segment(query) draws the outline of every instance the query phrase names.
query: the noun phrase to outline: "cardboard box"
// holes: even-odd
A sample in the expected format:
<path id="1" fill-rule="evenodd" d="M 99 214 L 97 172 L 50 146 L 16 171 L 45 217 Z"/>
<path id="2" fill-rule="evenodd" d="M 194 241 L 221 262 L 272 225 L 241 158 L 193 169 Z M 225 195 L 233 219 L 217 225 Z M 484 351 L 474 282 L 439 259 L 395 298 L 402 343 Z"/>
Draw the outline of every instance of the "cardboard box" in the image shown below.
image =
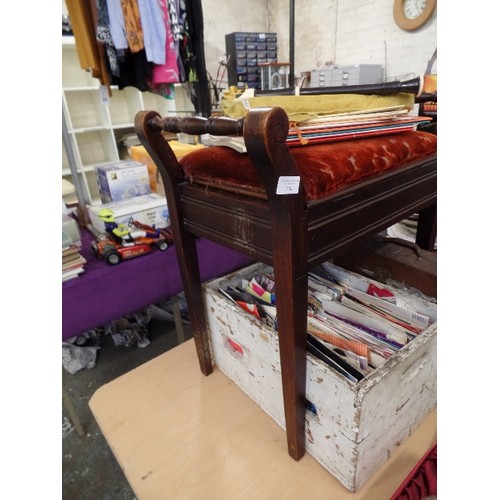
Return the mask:
<path id="1" fill-rule="evenodd" d="M 129 153 L 132 158 L 147 165 L 150 178 L 151 190 L 165 197 L 165 191 L 161 177 L 154 162 L 143 146 L 131 146 L 129 149 Z M 203 144 L 194 145 L 181 143 L 175 140 L 170 140 L 169 144 L 177 158 L 179 160 L 187 154 L 195 150 L 205 148 Z"/>
<path id="2" fill-rule="evenodd" d="M 115 219 L 118 224 L 123 223 L 128 224 L 133 220 L 150 225 L 154 225 L 159 228 L 164 228 L 170 226 L 169 210 L 167 205 L 166 198 L 155 193 L 151 193 L 147 195 L 135 197 L 125 201 L 108 203 L 104 204 L 88 205 L 87 208 L 92 225 L 100 232 L 105 232 L 105 227 L 103 222 L 99 217 L 99 211 L 103 208 L 109 208 L 113 210 Z"/>
<path id="3" fill-rule="evenodd" d="M 66 214 L 62 214 L 62 247 L 73 245 L 71 244 L 81 245 L 81 236 L 77 221 L 72 217 Z"/>
<path id="4" fill-rule="evenodd" d="M 135 161 L 124 160 L 95 166 L 94 169 L 99 189 L 102 202 L 105 203 L 116 202 L 126 200 L 151 193 L 151 189 L 148 170 L 145 164 Z"/>
<path id="5" fill-rule="evenodd" d="M 357 383 L 351 382 L 314 356 L 307 354 L 306 397 L 316 411 L 306 410 L 306 450 L 351 492 L 357 491 L 389 456 L 395 447 L 405 439 L 436 406 L 437 324 L 434 317 L 431 325 L 374 371 Z M 285 429 L 278 340 L 276 332 L 226 299 L 216 288 L 229 284 L 241 286 L 241 277 L 249 279 L 258 271 L 263 273 L 271 268 L 256 264 L 245 269 L 206 284 L 204 290 L 213 359 L 220 371 L 233 381 L 284 429 Z M 434 310 L 436 305 L 424 303 Z"/>

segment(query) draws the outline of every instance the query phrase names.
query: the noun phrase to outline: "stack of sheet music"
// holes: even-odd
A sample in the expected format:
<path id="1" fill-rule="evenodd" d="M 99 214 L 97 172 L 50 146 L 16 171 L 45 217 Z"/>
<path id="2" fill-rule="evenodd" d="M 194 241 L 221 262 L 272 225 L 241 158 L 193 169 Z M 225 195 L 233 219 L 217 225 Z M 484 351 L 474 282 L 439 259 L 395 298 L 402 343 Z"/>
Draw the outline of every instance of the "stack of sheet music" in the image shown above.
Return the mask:
<path id="1" fill-rule="evenodd" d="M 325 115 L 296 123 L 291 120 L 287 140 L 288 146 L 304 146 L 308 144 L 312 144 L 385 135 L 415 130 L 419 124 L 427 123 L 431 121 L 430 117 L 411 116 L 407 107 L 403 106 L 393 106 L 395 107 L 368 111 L 341 113 L 330 115 Z M 216 136 L 205 134 L 200 137 L 205 146 L 222 146 L 229 147 L 241 153 L 247 152 L 243 136 Z"/>
<path id="2" fill-rule="evenodd" d="M 352 112 L 323 116 L 304 121 L 297 124 L 291 123 L 287 141 L 290 146 L 334 141 L 367 137 L 391 134 L 414 130 L 420 124 L 432 121 L 427 117 L 411 116 L 407 107 L 401 106 L 380 110 L 373 110 L 366 112 Z"/>
<path id="3" fill-rule="evenodd" d="M 203 145 L 210 146 L 222 146 L 229 147 L 241 153 L 246 153 L 247 151 L 245 143 L 243 137 L 239 136 L 216 136 L 209 134 L 202 134 L 201 137 L 201 141 Z"/>
<path id="4" fill-rule="evenodd" d="M 319 358 L 353 382 L 358 381 L 375 369 L 383 365 L 385 361 L 414 338 L 436 320 L 436 310 L 419 300 L 392 290 L 330 263 L 325 263 L 311 271 L 309 275 L 307 343 L 309 352 Z M 272 274 L 257 274 L 249 279 L 241 279 L 241 286 L 229 286 L 219 288 L 220 292 L 258 319 L 276 329 L 276 299 L 274 283 Z"/>

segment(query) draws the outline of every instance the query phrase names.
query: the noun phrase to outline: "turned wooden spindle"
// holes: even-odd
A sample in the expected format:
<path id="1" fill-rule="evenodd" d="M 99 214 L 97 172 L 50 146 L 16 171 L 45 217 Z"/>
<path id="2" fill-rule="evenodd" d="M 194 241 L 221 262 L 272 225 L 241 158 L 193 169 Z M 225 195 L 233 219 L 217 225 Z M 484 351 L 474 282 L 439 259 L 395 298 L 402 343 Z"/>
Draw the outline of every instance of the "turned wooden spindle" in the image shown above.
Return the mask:
<path id="1" fill-rule="evenodd" d="M 162 118 L 157 116 L 151 119 L 151 126 L 160 130 L 172 133 L 185 133 L 191 135 L 200 135 L 204 134 L 219 135 L 242 135 L 243 127 L 243 119 L 235 119 L 224 117 L 214 117 L 206 118 L 198 116 L 194 116 L 181 118 L 175 116 Z"/>

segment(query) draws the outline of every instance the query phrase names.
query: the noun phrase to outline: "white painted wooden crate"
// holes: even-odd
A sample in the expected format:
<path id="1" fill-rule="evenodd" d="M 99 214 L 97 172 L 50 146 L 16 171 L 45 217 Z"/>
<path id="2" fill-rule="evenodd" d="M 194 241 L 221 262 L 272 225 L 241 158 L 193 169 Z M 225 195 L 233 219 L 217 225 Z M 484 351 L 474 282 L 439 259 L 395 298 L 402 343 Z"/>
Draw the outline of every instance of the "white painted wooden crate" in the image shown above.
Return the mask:
<path id="1" fill-rule="evenodd" d="M 349 381 L 314 356 L 307 354 L 306 398 L 316 407 L 316 414 L 308 409 L 306 417 L 306 450 L 349 490 L 353 492 L 360 488 L 389 456 L 393 449 L 409 435 L 436 405 L 437 322 L 430 326 L 376 370 L 356 384 Z M 205 293 L 213 359 L 217 367 L 234 382 L 284 429 L 284 415 L 277 333 L 234 305 L 217 290 L 218 285 L 224 288 L 227 284 L 241 284 L 241 277 L 250 278 L 257 272 L 271 269 L 261 264 L 256 264 L 206 284 Z"/>

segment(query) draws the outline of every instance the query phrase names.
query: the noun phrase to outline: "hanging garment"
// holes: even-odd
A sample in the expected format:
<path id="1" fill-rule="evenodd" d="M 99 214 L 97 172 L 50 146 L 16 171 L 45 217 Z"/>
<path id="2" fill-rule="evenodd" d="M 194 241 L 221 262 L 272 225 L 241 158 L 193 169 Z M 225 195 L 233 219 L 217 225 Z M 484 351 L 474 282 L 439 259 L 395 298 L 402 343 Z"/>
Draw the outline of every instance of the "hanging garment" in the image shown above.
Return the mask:
<path id="1" fill-rule="evenodd" d="M 149 90 L 150 92 L 161 96 L 169 100 L 175 100 L 175 89 L 174 84 L 170 83 L 171 84 L 165 83 L 156 84 L 151 86 Z"/>
<path id="2" fill-rule="evenodd" d="M 182 4 L 179 0 L 171 0 L 176 6 L 176 12 L 180 35 L 179 48 L 178 47 L 179 55 L 178 64 L 183 78 L 182 81 L 192 82 L 196 81 L 196 71 L 194 67 L 193 60 L 194 55 L 191 42 L 190 31 L 190 26 L 187 19 L 188 15 L 187 6 L 188 8 L 188 2 L 183 0 Z"/>
<path id="3" fill-rule="evenodd" d="M 162 11 L 166 32 L 166 37 L 165 54 L 166 52 L 165 64 L 154 66 L 152 76 L 152 87 L 162 83 L 175 83 L 179 82 L 179 71 L 177 62 L 178 56 L 178 52 L 176 49 L 176 45 L 170 25 L 169 13 L 168 11 L 167 0 L 159 0 L 160 7 Z M 168 94 L 170 97 L 171 91 L 169 88 Z"/>
<path id="4" fill-rule="evenodd" d="M 186 71 L 189 77 L 190 85 L 192 89 L 191 95 L 191 99 L 195 107 L 196 112 L 202 116 L 209 117 L 211 113 L 211 99 L 205 61 L 204 46 L 204 32 L 203 13 L 201 0 L 185 0 L 186 7 L 185 34 L 181 52 L 183 54 Z"/>
<path id="5" fill-rule="evenodd" d="M 81 68 L 90 72 L 94 78 L 98 78 L 102 85 L 109 85 L 109 79 L 105 60 L 99 51 L 96 38 L 94 26 L 94 19 L 92 13 L 92 6 L 85 0 L 66 0 L 66 5 L 69 17 L 75 38 L 76 49 Z"/>
<path id="6" fill-rule="evenodd" d="M 183 11 L 181 11 L 181 0 L 167 0 L 169 15 L 169 21 L 174 41 L 174 46 L 177 56 L 177 63 L 179 74 L 179 81 L 183 82 L 187 80 L 182 57 L 180 51 L 180 45 L 184 37 L 185 2 L 182 0 L 182 5 Z M 184 12 L 184 18 L 180 18 Z"/>
<path id="7" fill-rule="evenodd" d="M 109 27 L 114 46 L 117 51 L 128 49 L 128 43 L 125 34 L 125 22 L 122 7 L 121 0 L 106 0 L 109 17 Z"/>
<path id="8" fill-rule="evenodd" d="M 114 46 L 110 31 L 108 10 L 106 0 L 96 0 L 97 11 L 98 17 L 96 29 L 96 40 L 104 44 L 104 45 L 111 74 L 114 76 L 120 76 L 118 61 L 115 47 Z"/>
<path id="9" fill-rule="evenodd" d="M 121 0 L 123 14 L 125 25 L 125 33 L 129 49 L 133 53 L 139 52 L 140 50 L 144 49 L 144 39 L 141 22 L 139 9 L 137 0 Z"/>
<path id="10" fill-rule="evenodd" d="M 183 29 L 182 22 L 179 18 L 180 3 L 179 0 L 168 0 L 168 4 L 169 18 L 172 34 L 175 41 L 182 41 L 183 37 Z"/>
<path id="11" fill-rule="evenodd" d="M 141 23 L 147 60 L 155 64 L 165 64 L 166 58 L 165 54 L 166 40 L 166 30 L 162 10 L 158 0 L 138 0 Z"/>
<path id="12" fill-rule="evenodd" d="M 128 52 L 125 58 L 119 63 L 120 67 L 120 78 L 113 78 L 113 84 L 117 85 L 120 90 L 126 87 L 130 86 L 134 87 L 143 92 L 149 90 L 152 73 L 152 64 L 147 61 L 145 51 L 143 48 L 142 50 L 134 53 Z"/>
<path id="13" fill-rule="evenodd" d="M 101 46 L 99 48 L 96 38 L 95 25 L 97 18 L 95 4 L 84 0 L 66 0 L 66 4 L 75 39 L 76 48 L 81 68 L 92 73 L 92 77 L 99 79 L 100 83 L 108 88 L 108 92 L 111 96 L 110 85 L 110 79 L 108 71 L 106 58 Z"/>

